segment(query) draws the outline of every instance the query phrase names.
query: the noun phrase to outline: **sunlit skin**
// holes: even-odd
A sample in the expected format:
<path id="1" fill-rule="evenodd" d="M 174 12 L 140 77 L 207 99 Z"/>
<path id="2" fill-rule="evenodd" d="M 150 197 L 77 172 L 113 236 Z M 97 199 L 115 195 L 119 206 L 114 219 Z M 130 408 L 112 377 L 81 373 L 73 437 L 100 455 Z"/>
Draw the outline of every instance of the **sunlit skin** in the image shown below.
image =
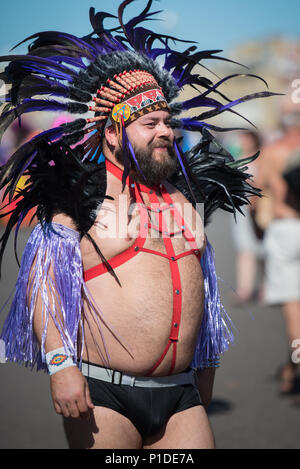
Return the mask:
<path id="1" fill-rule="evenodd" d="M 110 332 L 103 327 L 102 332 L 110 357 L 110 367 L 132 375 L 143 376 L 158 359 L 168 340 L 173 308 L 172 285 L 169 263 L 164 257 L 142 253 L 116 268 L 120 286 L 111 275 L 106 273 L 87 282 L 87 286 L 95 302 L 100 308 L 113 330 L 121 334 L 123 342 L 131 345 L 129 355 Z M 77 367 L 63 369 L 51 377 L 51 391 L 56 412 L 66 417 L 66 429 L 71 447 L 75 447 L 112 448 L 176 448 L 214 448 L 213 437 L 204 407 L 199 405 L 173 415 L 162 432 L 143 441 L 131 421 L 113 410 L 92 404 L 86 380 Z M 173 373 L 183 372 L 191 362 L 203 311 L 203 277 L 199 260 L 194 256 L 184 256 L 178 264 L 183 292 L 180 337 L 177 347 L 176 364 Z M 144 116 L 131 123 L 126 129 L 128 137 L 134 148 L 148 149 L 153 147 L 152 158 L 158 162 L 173 160 L 172 151 L 174 139 L 174 133 L 170 125 L 170 113 L 163 111 L 157 111 Z M 134 238 L 129 235 L 125 237 L 105 237 L 98 241 L 102 252 L 107 260 L 124 251 L 133 244 Z M 92 329 L 86 328 L 83 359 L 103 365 L 93 339 L 101 346 L 101 338 L 92 317 L 88 317 Z M 118 201 L 120 194 L 127 196 L 129 207 L 130 193 L 127 185 L 122 193 L 122 182 L 108 171 L 106 194 L 113 197 L 110 203 L 117 219 L 121 216 Z M 119 145 L 118 138 L 114 126 L 106 128 L 103 148 L 104 156 L 122 169 L 122 164 L 115 158 Z M 198 387 L 204 406 L 208 405 L 211 398 L 215 369 L 200 370 Z M 84 270 L 99 264 L 99 257 L 89 242 L 84 237 L 80 245 Z M 48 328 L 46 352 L 61 346 L 60 335 L 51 323 Z M 152 238 L 149 232 L 146 239 L 145 247 L 163 253 L 165 248 L 162 236 Z M 169 350 L 163 361 L 154 372 L 154 376 L 167 376 L 172 360 L 172 350 Z M 170 184 L 163 182 L 176 205 L 190 204 L 186 198 Z M 176 255 L 186 250 L 184 236 L 172 236 L 172 243 Z M 191 217 L 184 220 L 196 239 L 195 223 L 197 212 L 193 209 Z M 89 233 L 97 240 L 97 222 L 102 220 L 102 206 Z M 71 221 L 63 215 L 57 215 L 53 221 L 75 228 Z M 204 233 L 200 232 L 198 250 L 203 251 L 205 246 Z M 41 335 L 42 327 L 36 314 L 35 329 Z M 91 414 L 89 422 L 81 422 L 80 417 Z M 143 193 L 145 204 L 149 204 L 148 194 Z M 85 435 L 91 435 L 91 441 L 83 441 Z M 159 194 L 160 203 L 164 202 Z M 127 227 L 130 232 L 130 220 Z"/>

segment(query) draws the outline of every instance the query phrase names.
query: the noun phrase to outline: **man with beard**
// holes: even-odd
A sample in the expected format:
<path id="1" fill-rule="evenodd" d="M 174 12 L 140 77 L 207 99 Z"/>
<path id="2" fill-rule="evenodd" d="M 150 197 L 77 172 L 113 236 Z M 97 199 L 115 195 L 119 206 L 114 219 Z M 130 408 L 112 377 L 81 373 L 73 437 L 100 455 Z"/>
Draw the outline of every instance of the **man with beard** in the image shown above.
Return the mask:
<path id="1" fill-rule="evenodd" d="M 85 339 L 83 373 L 76 367 L 69 367 L 51 376 L 52 395 L 56 411 L 65 417 L 65 428 L 71 447 L 122 448 L 213 448 L 214 443 L 205 408 L 210 402 L 214 377 L 214 368 L 198 371 L 198 387 L 193 382 L 193 378 L 175 386 L 167 386 L 168 375 L 175 351 L 170 347 L 161 362 L 155 367 L 168 341 L 173 308 L 172 287 L 169 263 L 165 256 L 164 241 L 171 243 L 178 266 L 182 292 L 181 327 L 177 346 L 176 361 L 172 372 L 175 376 L 190 377 L 189 365 L 192 361 L 194 347 L 203 312 L 203 276 L 197 255 L 201 256 L 205 246 L 204 234 L 200 217 L 183 195 L 165 180 L 176 172 L 177 164 L 173 145 L 174 135 L 170 125 L 170 114 L 166 111 L 156 111 L 139 118 L 130 124 L 126 129 L 129 140 L 133 146 L 139 167 L 147 179 L 147 185 L 141 184 L 141 178 L 136 171 L 130 174 L 131 184 L 127 184 L 123 193 L 121 180 L 123 156 L 115 127 L 111 125 L 106 128 L 103 150 L 107 166 L 107 195 L 112 196 L 113 201 L 103 203 L 89 234 L 100 244 L 103 255 L 110 261 L 136 247 L 137 241 L 143 239 L 143 252 L 118 267 L 119 285 L 107 271 L 86 281 L 93 299 L 107 315 L 114 330 L 122 331 L 122 342 L 131 345 L 127 353 L 119 341 L 107 331 L 103 330 L 104 340 L 110 353 L 110 368 L 130 377 L 144 377 L 152 370 L 152 387 L 132 387 L 127 384 L 118 385 L 101 381 L 105 363 L 100 359 L 96 344 L 101 343 L 95 326 L 91 325 Z M 162 195 L 162 185 L 171 196 L 175 207 L 185 218 L 185 228 L 196 239 L 195 254 L 191 256 L 190 247 L 182 233 L 182 227 L 177 225 L 174 215 L 166 216 L 166 212 L 170 210 Z M 92 272 L 99 263 L 97 254 L 88 241 L 81 240 L 82 261 L 85 273 Z M 62 347 L 61 339 L 53 324 L 52 332 L 48 331 L 46 352 Z M 132 208 L 131 185 L 137 184 L 142 198 L 142 206 Z M 163 208 L 163 215 L 165 232 L 161 232 L 152 215 L 156 213 L 158 206 Z M 74 228 L 72 220 L 62 215 L 56 215 L 52 221 Z M 36 333 L 41 337 L 40 317 L 37 313 L 35 320 Z M 78 418 L 90 409 L 92 418 L 87 421 Z M 152 197 L 153 193 L 158 198 L 154 203 Z M 91 316 L 86 322 L 92 323 Z M 145 228 L 149 224 L 149 232 Z"/>
<path id="2" fill-rule="evenodd" d="M 63 416 L 70 448 L 214 448 L 214 441 L 205 410 L 211 398 L 215 367 L 233 339 L 231 322 L 220 301 L 213 249 L 206 238 L 198 207 L 203 204 L 206 224 L 217 207 L 233 213 L 248 202 L 248 196 L 259 193 L 249 184 L 245 166 L 252 158 L 235 162 L 206 129 L 224 130 L 205 122 L 243 101 L 272 94 L 268 92 L 253 94 L 222 104 L 218 99 L 225 96 L 217 89 L 229 76 L 214 84 L 193 70 L 203 59 L 214 58 L 215 51 L 197 51 L 193 44 L 182 53 L 171 48 L 169 38 L 139 26 L 150 17 L 151 0 L 140 14 L 125 24 L 123 12 L 133 0 L 124 0 L 119 7 L 117 28 L 104 29 L 103 21 L 112 14 L 90 10 L 93 33 L 82 38 L 66 33 L 48 31 L 35 34 L 27 54 L 1 57 L 8 64 L 1 77 L 7 85 L 6 103 L 0 116 L 0 136 L 17 117 L 21 123 L 22 114 L 36 111 L 65 112 L 78 116 L 70 122 L 45 130 L 19 148 L 0 171 L 0 186 L 16 204 L 0 242 L 0 264 L 10 231 L 16 226 L 16 234 L 28 211 L 35 207 L 39 222 L 32 232 L 24 250 L 14 297 L 0 339 L 4 342 L 6 359 L 49 371 L 54 409 Z M 184 154 L 174 134 L 176 129 L 201 132 L 199 143 Z M 198 91 L 194 98 L 180 100 L 180 92 L 186 86 Z M 14 196 L 18 180 L 24 175 L 29 176 L 26 186 Z M 179 117 L 181 113 L 204 107 L 204 111 L 191 117 Z"/>

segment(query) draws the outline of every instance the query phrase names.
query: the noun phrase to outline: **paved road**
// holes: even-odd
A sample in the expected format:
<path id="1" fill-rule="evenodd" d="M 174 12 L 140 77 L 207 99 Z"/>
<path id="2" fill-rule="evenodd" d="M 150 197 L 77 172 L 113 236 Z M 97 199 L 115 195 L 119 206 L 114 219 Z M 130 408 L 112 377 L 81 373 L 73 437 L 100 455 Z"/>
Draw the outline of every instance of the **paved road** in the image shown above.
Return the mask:
<path id="1" fill-rule="evenodd" d="M 290 398 L 282 398 L 278 396 L 274 376 L 277 368 L 286 358 L 286 348 L 282 320 L 279 308 L 266 308 L 254 303 L 245 307 L 235 307 L 231 305 L 232 288 L 234 284 L 234 253 L 230 233 L 228 214 L 219 214 L 208 230 L 209 237 L 216 250 L 217 269 L 220 277 L 225 280 L 221 283 L 223 301 L 237 329 L 235 343 L 223 357 L 221 367 L 217 370 L 214 398 L 208 414 L 215 434 L 217 447 L 221 449 L 300 449 L 300 409 L 293 406 Z M 55 414 L 51 402 L 47 375 L 30 371 L 24 367 L 11 364 L 0 365 L 0 448 L 63 449 L 67 447 L 60 417 Z M 11 246 L 5 258 L 0 287 L 1 305 L 12 289 L 17 273 L 17 267 L 13 257 L 13 251 Z M 20 253 L 28 234 L 23 231 L 20 240 Z M 3 312 L 0 323 L 3 323 Z"/>

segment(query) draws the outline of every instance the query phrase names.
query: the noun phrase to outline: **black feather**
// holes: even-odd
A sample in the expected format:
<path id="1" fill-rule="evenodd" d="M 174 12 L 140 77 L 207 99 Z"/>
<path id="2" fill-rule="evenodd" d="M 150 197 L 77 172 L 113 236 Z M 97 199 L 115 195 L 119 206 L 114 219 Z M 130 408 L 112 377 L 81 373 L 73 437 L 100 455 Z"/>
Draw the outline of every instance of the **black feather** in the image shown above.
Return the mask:
<path id="1" fill-rule="evenodd" d="M 18 224 L 29 210 L 33 208 L 37 209 L 36 213 L 40 222 L 50 222 L 55 214 L 63 213 L 72 218 L 81 237 L 86 236 L 95 220 L 97 212 L 100 208 L 104 198 L 111 198 L 106 195 L 106 171 L 104 163 L 100 164 L 89 162 L 82 163 L 80 159 L 69 148 L 61 142 L 57 143 L 51 143 L 45 139 L 26 146 L 15 155 L 14 161 L 10 160 L 1 170 L 1 176 L 2 186 L 8 184 L 7 190 L 14 194 L 13 200 L 17 201 L 16 207 L 10 217 L 3 235 L 0 241 L 0 265 L 8 238 L 14 226 Z M 34 150 L 35 155 L 28 168 L 23 174 L 28 177 L 27 184 L 16 195 L 15 188 L 19 178 L 10 176 L 16 171 L 16 167 L 27 164 Z M 101 252 L 98 246 L 97 253 Z M 101 254 L 101 259 L 105 258 Z"/>
<path id="2" fill-rule="evenodd" d="M 252 177 L 246 171 L 245 163 L 248 164 L 256 159 L 258 154 L 245 160 L 233 161 L 232 157 L 225 149 L 220 146 L 208 131 L 204 129 L 202 138 L 199 143 L 190 150 L 184 154 L 189 170 L 188 174 L 190 179 L 192 190 L 196 199 L 196 203 L 204 203 L 204 219 L 205 227 L 210 221 L 212 215 L 218 208 L 235 214 L 236 210 L 241 212 L 241 207 L 249 203 L 249 196 L 260 196 L 260 190 L 252 186 L 248 181 Z M 183 193 L 188 200 L 195 206 L 195 201 L 185 180 L 183 173 L 180 171 L 170 179 L 170 183 Z"/>

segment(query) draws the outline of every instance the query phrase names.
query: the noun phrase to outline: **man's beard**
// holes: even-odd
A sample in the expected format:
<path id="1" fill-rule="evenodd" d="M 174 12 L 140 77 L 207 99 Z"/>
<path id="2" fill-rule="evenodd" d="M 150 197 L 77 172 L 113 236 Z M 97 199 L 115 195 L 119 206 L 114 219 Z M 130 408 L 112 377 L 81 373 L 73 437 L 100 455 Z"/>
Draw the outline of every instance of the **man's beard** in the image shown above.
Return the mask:
<path id="1" fill-rule="evenodd" d="M 133 147 L 136 159 L 142 172 L 145 177 L 145 180 L 135 167 L 129 175 L 137 182 L 150 186 L 158 184 L 174 175 L 178 169 L 178 163 L 174 147 L 170 142 L 162 141 L 157 141 L 144 148 Z M 121 149 L 118 149 L 115 154 L 117 160 L 124 165 L 123 153 Z M 155 148 L 160 148 L 165 146 L 167 150 L 155 158 L 153 152 Z"/>

